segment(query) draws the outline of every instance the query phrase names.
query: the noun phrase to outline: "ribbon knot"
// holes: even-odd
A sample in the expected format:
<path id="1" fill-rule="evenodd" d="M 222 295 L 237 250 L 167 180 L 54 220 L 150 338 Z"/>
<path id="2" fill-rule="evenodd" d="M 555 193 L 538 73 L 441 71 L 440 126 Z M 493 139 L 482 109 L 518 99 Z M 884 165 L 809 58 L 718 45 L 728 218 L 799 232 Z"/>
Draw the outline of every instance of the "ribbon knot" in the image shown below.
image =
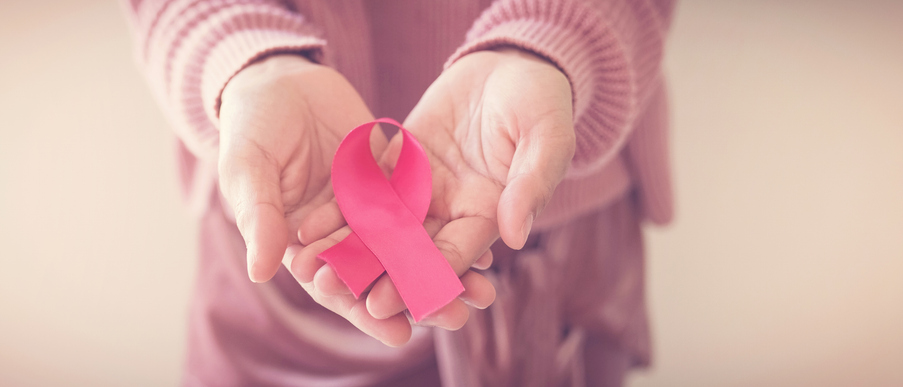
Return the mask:
<path id="1" fill-rule="evenodd" d="M 352 233 L 339 243 L 317 256 L 332 267 L 338 276 L 351 290 L 357 299 L 385 271 L 395 285 L 415 322 L 449 303 L 464 290 L 458 277 L 432 240 L 422 225 L 429 207 L 431 196 L 431 171 L 426 153 L 413 135 L 392 119 L 383 118 L 359 126 L 348 133 L 337 149 L 332 166 L 332 183 L 338 205 Z M 376 123 L 386 123 L 399 127 L 403 138 L 402 150 L 391 178 L 387 180 L 373 157 L 370 145 L 370 134 Z"/>

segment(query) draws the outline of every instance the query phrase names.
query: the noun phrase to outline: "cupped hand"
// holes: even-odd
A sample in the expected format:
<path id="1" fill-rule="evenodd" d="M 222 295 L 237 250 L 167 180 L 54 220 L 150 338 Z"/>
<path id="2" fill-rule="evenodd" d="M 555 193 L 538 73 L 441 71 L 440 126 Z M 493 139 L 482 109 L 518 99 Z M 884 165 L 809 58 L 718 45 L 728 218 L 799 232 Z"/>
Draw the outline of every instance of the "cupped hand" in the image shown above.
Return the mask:
<path id="1" fill-rule="evenodd" d="M 256 282 L 267 281 L 274 275 L 285 258 L 285 265 L 290 267 L 292 254 L 299 249 L 296 229 L 311 211 L 332 199 L 330 173 L 333 156 L 345 134 L 358 125 L 373 120 L 372 115 L 359 95 L 343 76 L 330 68 L 312 63 L 300 56 L 276 55 L 251 65 L 237 74 L 223 91 L 220 118 L 219 178 L 222 192 L 234 214 L 238 228 L 246 243 L 249 277 Z M 404 316 L 387 319 L 374 319 L 367 311 L 363 300 L 357 301 L 351 295 L 325 296 L 309 282 L 299 281 L 315 301 L 347 319 L 364 332 L 388 343 L 406 342 L 412 327 Z M 375 130 L 370 141 L 375 150 L 380 151 L 386 147 L 385 135 Z"/>
<path id="2" fill-rule="evenodd" d="M 571 87 L 565 75 L 551 63 L 533 54 L 514 48 L 506 48 L 495 51 L 479 51 L 462 57 L 440 76 L 428 90 L 404 123 L 420 139 L 430 156 L 433 173 L 434 195 L 427 219 L 442 225 L 436 243 L 452 245 L 460 252 L 461 266 L 468 266 L 500 236 L 509 247 L 519 250 L 525 244 L 533 222 L 551 198 L 554 191 L 566 173 L 574 154 L 575 144 Z M 386 154 L 393 154 L 398 142 L 394 138 Z"/>
<path id="3" fill-rule="evenodd" d="M 566 172 L 574 153 L 575 142 L 571 88 L 568 80 L 560 70 L 542 58 L 513 48 L 475 52 L 460 59 L 438 77 L 425 93 L 404 124 L 422 143 L 430 159 L 433 180 L 432 201 L 424 224 L 437 246 L 463 281 L 466 289 L 461 298 L 475 306 L 486 307 L 494 298 L 494 290 L 484 277 L 469 268 L 487 268 L 492 259 L 489 247 L 500 236 L 509 247 L 518 249 L 524 246 L 534 220 L 548 201 Z M 324 239 L 312 244 L 298 255 L 296 270 L 312 278 L 325 293 L 344 294 L 348 292 L 328 266 L 320 266 L 315 259 L 316 254 L 341 240 L 346 231 L 326 236 L 323 225 L 341 223 L 339 210 L 333 204 L 321 207 L 301 225 L 299 232 L 302 240 Z M 373 286 L 367 297 L 367 310 L 377 318 L 393 317 L 406 308 L 390 279 L 383 275 Z M 464 306 L 454 301 L 434 316 L 433 325 L 462 326 L 468 316 L 459 310 Z M 395 136 L 383 154 L 381 165 L 393 166 L 401 147 L 401 136 Z"/>

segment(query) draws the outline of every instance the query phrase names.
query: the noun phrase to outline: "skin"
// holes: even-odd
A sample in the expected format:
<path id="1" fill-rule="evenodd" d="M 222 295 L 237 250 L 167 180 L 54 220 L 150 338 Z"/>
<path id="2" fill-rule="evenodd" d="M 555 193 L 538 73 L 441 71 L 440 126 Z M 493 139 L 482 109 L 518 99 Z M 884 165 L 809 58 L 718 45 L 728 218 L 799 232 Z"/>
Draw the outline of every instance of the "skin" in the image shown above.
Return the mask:
<path id="1" fill-rule="evenodd" d="M 491 265 L 490 245 L 500 237 L 510 248 L 522 248 L 536 216 L 540 213 L 566 172 L 574 151 L 572 96 L 569 81 L 555 66 L 536 56 L 512 48 L 468 54 L 442 73 L 425 93 L 403 125 L 421 141 L 431 162 L 434 193 L 424 226 L 462 281 L 466 291 L 456 300 L 419 323 L 453 330 L 462 327 L 469 317 L 468 305 L 483 309 L 493 302 L 496 292 L 487 279 L 471 268 L 484 269 Z M 388 276 L 381 277 L 364 297 L 357 301 L 331 268 L 315 257 L 350 233 L 332 196 L 329 173 L 332 155 L 346 132 L 373 117 L 355 90 L 339 73 L 296 56 L 274 56 L 246 68 L 232 79 L 224 91 L 220 113 L 221 127 L 220 176 L 224 196 L 235 211 L 237 223 L 248 248 L 248 263 L 250 279 L 259 282 L 273 277 L 281 261 L 315 301 L 345 318 L 366 333 L 391 346 L 403 345 L 410 339 L 412 322 L 405 314 L 405 306 Z M 402 143 L 399 135 L 388 142 L 375 130 L 370 144 L 387 174 L 391 172 Z"/>

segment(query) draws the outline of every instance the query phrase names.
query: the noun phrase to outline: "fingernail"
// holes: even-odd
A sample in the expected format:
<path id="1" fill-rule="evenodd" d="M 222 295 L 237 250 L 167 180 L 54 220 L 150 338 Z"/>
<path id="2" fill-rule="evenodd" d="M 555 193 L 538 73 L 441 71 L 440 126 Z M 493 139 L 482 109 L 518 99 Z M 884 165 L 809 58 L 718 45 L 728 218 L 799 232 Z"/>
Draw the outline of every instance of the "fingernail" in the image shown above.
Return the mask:
<path id="1" fill-rule="evenodd" d="M 248 269 L 249 277 L 253 283 L 262 283 L 267 282 L 268 278 L 263 277 L 263 276 L 260 272 L 260 258 L 258 254 L 248 255 Z"/>
<path id="2" fill-rule="evenodd" d="M 415 324 L 422 326 L 441 327 L 445 322 L 442 316 L 428 315 L 423 318 Z"/>
<path id="3" fill-rule="evenodd" d="M 533 214 L 530 214 L 526 220 L 522 229 L 523 240 L 523 244 L 525 245 L 533 224 L 534 216 Z"/>
<path id="4" fill-rule="evenodd" d="M 255 261 L 256 261 L 255 257 L 249 254 L 247 258 L 247 265 L 248 275 L 250 280 L 255 283 L 259 283 L 259 281 L 255 278 L 254 271 Z"/>
<path id="5" fill-rule="evenodd" d="M 461 296 L 459 296 L 459 300 L 460 299 L 467 305 L 474 308 L 481 309 L 486 309 L 486 307 L 481 307 L 476 304 L 475 301 L 467 297 Z"/>
<path id="6" fill-rule="evenodd" d="M 425 317 L 420 320 L 421 321 L 416 322 L 417 325 L 422 326 L 435 326 L 438 322 L 434 319 L 429 317 Z"/>

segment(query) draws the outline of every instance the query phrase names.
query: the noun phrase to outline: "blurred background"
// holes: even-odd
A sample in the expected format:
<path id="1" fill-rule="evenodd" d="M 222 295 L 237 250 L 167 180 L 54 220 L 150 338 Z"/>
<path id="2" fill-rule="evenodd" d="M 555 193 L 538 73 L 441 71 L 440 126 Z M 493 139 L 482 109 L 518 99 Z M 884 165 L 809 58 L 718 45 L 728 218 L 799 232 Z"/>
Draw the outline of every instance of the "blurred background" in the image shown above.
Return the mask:
<path id="1" fill-rule="evenodd" d="M 903 1 L 680 1 L 664 61 L 672 91 L 673 155 L 678 206 L 677 222 L 664 229 L 649 229 L 649 294 L 655 345 L 654 366 L 631 377 L 629 386 L 903 386 Z M 174 386 L 180 380 L 189 296 L 195 271 L 195 223 L 181 202 L 177 185 L 172 135 L 133 61 L 131 39 L 117 2 L 84 0 L 22 1 L 0 0 L 0 325 L 0 386 Z"/>

